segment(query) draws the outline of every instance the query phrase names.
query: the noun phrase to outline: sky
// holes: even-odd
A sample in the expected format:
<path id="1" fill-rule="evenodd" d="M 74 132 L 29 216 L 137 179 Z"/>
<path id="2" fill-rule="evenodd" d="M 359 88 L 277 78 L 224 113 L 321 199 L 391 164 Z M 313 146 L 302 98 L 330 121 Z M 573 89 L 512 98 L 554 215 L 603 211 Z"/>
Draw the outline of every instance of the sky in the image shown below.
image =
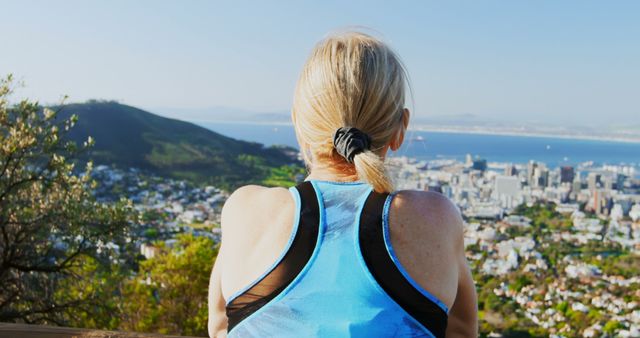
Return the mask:
<path id="1" fill-rule="evenodd" d="M 640 125 L 640 1 L 317 1 L 64 1 L 0 0 L 0 75 L 11 73 L 25 84 L 15 95 L 56 104 L 64 94 L 70 103 L 91 99 L 111 99 L 178 118 L 187 110 L 220 107 L 258 112 L 282 112 L 290 109 L 295 82 L 305 60 L 315 43 L 328 33 L 340 29 L 363 26 L 392 46 L 407 66 L 413 90 L 413 116 L 426 117 L 471 114 L 483 119 L 558 123 L 562 125 Z"/>

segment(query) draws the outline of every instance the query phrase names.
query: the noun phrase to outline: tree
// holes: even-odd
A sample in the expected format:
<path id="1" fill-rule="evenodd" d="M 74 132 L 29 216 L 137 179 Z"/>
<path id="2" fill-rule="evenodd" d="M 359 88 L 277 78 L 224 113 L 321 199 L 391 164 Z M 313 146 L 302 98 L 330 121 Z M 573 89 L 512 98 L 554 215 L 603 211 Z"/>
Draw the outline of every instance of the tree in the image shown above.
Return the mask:
<path id="1" fill-rule="evenodd" d="M 92 165 L 89 161 L 84 170 L 79 172 L 73 159 L 81 152 L 93 144 L 91 137 L 81 146 L 64 139 L 77 120 L 76 115 L 61 121 L 57 119 L 57 112 L 26 100 L 10 106 L 8 101 L 12 91 L 12 77 L 0 80 L 0 321 L 65 324 L 69 319 L 69 311 L 96 301 L 97 292 L 60 293 L 61 288 L 82 278 L 89 278 L 109 267 L 112 262 L 126 260 L 128 255 L 122 255 L 131 244 L 129 229 L 137 217 L 129 201 L 123 200 L 113 204 L 98 203 L 91 193 L 96 183 L 90 177 Z M 78 273 L 86 262 L 95 263 L 94 269 Z"/>
<path id="2" fill-rule="evenodd" d="M 105 329 L 114 330 L 119 328 L 120 322 L 122 316 L 119 311 L 122 307 L 121 288 L 124 282 L 131 273 L 131 269 L 123 265 L 104 265 L 94 258 L 89 256 L 81 256 L 71 273 L 78 278 L 67 278 L 62 280 L 57 289 L 55 295 L 57 302 L 62 302 L 67 299 L 84 299 L 84 301 L 64 311 L 64 322 L 66 326 L 99 329 Z"/>
<path id="3" fill-rule="evenodd" d="M 155 332 L 165 334 L 192 335 L 207 336 L 207 292 L 210 271 L 218 252 L 218 247 L 211 238 L 199 237 L 189 234 L 178 235 L 177 241 L 170 247 L 164 242 L 158 242 L 159 252 L 156 256 L 140 263 L 139 271 L 136 277 L 125 283 L 123 292 L 121 329 L 143 332 Z"/>

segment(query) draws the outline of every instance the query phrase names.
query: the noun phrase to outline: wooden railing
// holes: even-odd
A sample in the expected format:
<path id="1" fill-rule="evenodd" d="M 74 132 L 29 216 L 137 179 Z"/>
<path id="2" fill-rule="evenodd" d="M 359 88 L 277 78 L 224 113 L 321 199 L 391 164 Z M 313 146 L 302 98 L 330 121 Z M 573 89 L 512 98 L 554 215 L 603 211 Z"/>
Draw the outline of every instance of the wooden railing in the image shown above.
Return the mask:
<path id="1" fill-rule="evenodd" d="M 51 326 L 1 323 L 0 324 L 0 338 L 70 338 L 164 338 L 179 337 L 166 335 L 116 331 L 109 331 L 85 329 Z"/>

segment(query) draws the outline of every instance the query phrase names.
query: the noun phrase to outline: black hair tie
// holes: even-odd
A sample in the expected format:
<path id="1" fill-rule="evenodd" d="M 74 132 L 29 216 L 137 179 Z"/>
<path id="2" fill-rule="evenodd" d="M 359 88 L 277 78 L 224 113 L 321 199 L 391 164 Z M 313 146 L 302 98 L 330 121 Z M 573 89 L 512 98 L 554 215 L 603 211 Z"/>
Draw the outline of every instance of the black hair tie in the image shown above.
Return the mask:
<path id="1" fill-rule="evenodd" d="M 333 141 L 334 146 L 337 152 L 346 159 L 349 163 L 353 163 L 353 159 L 355 155 L 363 152 L 366 150 L 370 149 L 371 143 L 371 137 L 362 131 L 354 127 L 339 127 L 334 134 Z"/>

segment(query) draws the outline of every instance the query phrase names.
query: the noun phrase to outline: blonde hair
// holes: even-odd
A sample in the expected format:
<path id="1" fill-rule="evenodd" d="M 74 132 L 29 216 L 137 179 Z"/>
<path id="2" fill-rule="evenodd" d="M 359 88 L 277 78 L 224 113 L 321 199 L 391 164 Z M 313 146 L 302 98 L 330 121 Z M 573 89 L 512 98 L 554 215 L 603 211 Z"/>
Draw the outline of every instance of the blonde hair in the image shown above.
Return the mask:
<path id="1" fill-rule="evenodd" d="M 351 31 L 328 36 L 316 45 L 303 68 L 295 90 L 292 111 L 292 120 L 305 163 L 309 169 L 313 160 L 315 165 L 323 164 L 335 171 L 349 175 L 356 175 L 358 179 L 369 183 L 378 192 L 393 192 L 393 184 L 387 173 L 382 157 L 377 153 L 390 141 L 398 127 L 402 125 L 402 118 L 405 101 L 406 71 L 398 57 L 384 42 L 364 33 Z M 371 149 L 355 155 L 352 164 L 336 152 L 333 143 L 333 133 L 342 126 L 350 126 L 360 129 L 371 137 Z"/>

